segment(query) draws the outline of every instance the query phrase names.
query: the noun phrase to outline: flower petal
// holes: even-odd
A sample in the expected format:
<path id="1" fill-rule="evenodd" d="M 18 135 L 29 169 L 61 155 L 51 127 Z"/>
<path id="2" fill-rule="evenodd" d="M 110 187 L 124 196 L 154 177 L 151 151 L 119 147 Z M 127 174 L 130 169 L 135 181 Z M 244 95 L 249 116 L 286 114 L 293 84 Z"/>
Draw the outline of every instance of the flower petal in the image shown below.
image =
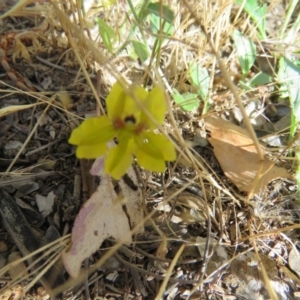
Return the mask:
<path id="1" fill-rule="evenodd" d="M 106 102 L 108 117 L 113 120 L 120 118 L 122 113 L 124 109 L 126 94 L 122 86 L 119 82 L 116 82 L 112 87 L 112 88 L 106 99 Z"/>
<path id="2" fill-rule="evenodd" d="M 85 159 L 94 159 L 99 157 L 103 155 L 107 152 L 107 145 L 104 143 L 99 143 L 101 144 L 87 145 L 79 145 L 76 149 L 76 157 L 80 159 L 84 158 Z"/>
<path id="3" fill-rule="evenodd" d="M 126 172 L 132 163 L 133 160 L 131 148 L 130 144 L 131 144 L 130 140 L 126 139 L 127 140 L 121 140 L 119 144 L 116 146 L 110 149 L 106 158 L 105 163 L 105 173 L 110 174 L 113 178 L 117 180 L 121 178 Z"/>
<path id="4" fill-rule="evenodd" d="M 135 121 L 133 125 L 136 126 L 140 121 L 141 114 L 141 110 L 140 105 L 136 102 L 140 102 L 140 103 L 144 102 L 148 95 L 148 93 L 144 88 L 140 86 L 135 86 L 137 87 L 131 87 L 132 97 L 133 95 L 134 99 L 128 94 L 125 99 L 123 110 L 121 116 L 122 120 L 126 121 L 126 118 L 130 117 L 134 117 Z"/>
<path id="5" fill-rule="evenodd" d="M 135 141 L 139 149 L 140 150 L 155 158 L 160 159 L 166 161 L 174 161 L 176 158 L 176 152 L 174 146 L 171 141 L 164 136 L 165 135 L 155 133 L 153 132 L 143 132 L 145 133 L 139 135 L 135 137 Z"/>
<path id="6" fill-rule="evenodd" d="M 108 117 L 104 116 L 93 118 L 89 118 L 83 121 L 79 127 L 75 128 L 72 132 L 68 142 L 74 145 L 94 145 L 102 143 L 106 143 L 114 137 L 115 137 L 117 133 L 114 129 L 112 123 Z"/>
<path id="7" fill-rule="evenodd" d="M 156 158 L 143 151 L 140 148 L 135 154 L 138 164 L 145 169 L 150 171 L 157 172 L 164 172 L 166 165 L 164 160 Z"/>
<path id="8" fill-rule="evenodd" d="M 145 132 L 145 133 L 135 138 L 135 140 L 137 147 L 134 153 L 137 159 L 139 165 L 148 170 L 156 172 L 163 172 L 165 169 L 165 161 L 172 161 L 176 159 L 176 154 L 175 149 L 172 143 L 166 137 L 161 134 L 156 134 L 153 132 Z"/>
<path id="9" fill-rule="evenodd" d="M 143 111 L 142 114 L 140 123 L 146 124 L 146 128 L 149 129 L 153 129 L 157 128 L 157 125 L 161 125 L 163 123 L 167 108 L 166 101 L 164 94 L 164 90 L 159 87 L 156 87 L 152 89 L 152 90 L 148 95 L 144 103 L 145 107 L 145 110 L 149 112 L 148 113 L 152 115 L 152 116 L 155 120 L 157 124 L 156 125 Z"/>
<path id="10" fill-rule="evenodd" d="M 172 142 L 162 134 L 157 134 L 153 132 L 148 132 L 147 131 L 146 136 L 150 144 L 154 144 L 161 152 L 163 156 L 163 158 L 167 161 L 174 161 L 176 158 L 176 153 L 175 148 Z"/>

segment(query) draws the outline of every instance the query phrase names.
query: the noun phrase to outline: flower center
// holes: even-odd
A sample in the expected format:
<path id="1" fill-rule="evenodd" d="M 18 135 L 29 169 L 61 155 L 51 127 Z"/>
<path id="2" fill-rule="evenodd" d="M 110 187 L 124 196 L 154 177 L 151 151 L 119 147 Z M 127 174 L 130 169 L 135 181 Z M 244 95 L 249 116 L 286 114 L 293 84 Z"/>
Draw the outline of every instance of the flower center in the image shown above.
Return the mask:
<path id="1" fill-rule="evenodd" d="M 132 134 L 139 134 L 145 130 L 147 129 L 143 123 L 137 123 L 136 117 L 134 115 L 131 115 L 127 116 L 123 119 L 115 119 L 113 123 L 114 129 L 119 130 L 126 130 Z"/>
<path id="2" fill-rule="evenodd" d="M 125 127 L 125 123 L 120 119 L 116 119 L 115 121 L 114 119 L 113 125 L 115 129 L 121 129 Z"/>
<path id="3" fill-rule="evenodd" d="M 134 116 L 132 115 L 125 117 L 124 121 L 126 125 L 132 125 L 136 124 L 136 120 Z"/>

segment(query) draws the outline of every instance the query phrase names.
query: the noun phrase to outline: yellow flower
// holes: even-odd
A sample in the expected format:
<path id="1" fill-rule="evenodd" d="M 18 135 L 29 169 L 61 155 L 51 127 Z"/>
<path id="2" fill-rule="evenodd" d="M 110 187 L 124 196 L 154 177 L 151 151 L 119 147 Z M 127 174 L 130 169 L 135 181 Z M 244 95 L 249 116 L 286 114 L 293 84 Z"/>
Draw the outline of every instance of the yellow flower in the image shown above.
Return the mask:
<path id="1" fill-rule="evenodd" d="M 116 82 L 113 86 L 106 100 L 107 112 L 107 116 L 103 116 L 86 119 L 78 128 L 74 129 L 69 140 L 69 143 L 77 146 L 76 155 L 79 158 L 93 159 L 108 153 L 105 162 L 105 172 L 112 175 L 115 179 L 119 179 L 125 173 L 132 163 L 134 154 L 139 165 L 147 170 L 157 172 L 163 172 L 165 169 L 165 161 L 172 161 L 176 159 L 176 153 L 173 145 L 163 134 L 153 132 L 158 126 L 163 123 L 166 111 L 166 104 L 163 90 L 156 86 L 150 93 L 141 87 L 133 87 L 132 92 L 134 99 L 124 90 L 120 83 Z M 107 143 L 114 138 L 117 138 L 118 142 L 117 146 L 108 149 Z M 141 106 L 153 117 L 151 119 L 141 108 Z"/>

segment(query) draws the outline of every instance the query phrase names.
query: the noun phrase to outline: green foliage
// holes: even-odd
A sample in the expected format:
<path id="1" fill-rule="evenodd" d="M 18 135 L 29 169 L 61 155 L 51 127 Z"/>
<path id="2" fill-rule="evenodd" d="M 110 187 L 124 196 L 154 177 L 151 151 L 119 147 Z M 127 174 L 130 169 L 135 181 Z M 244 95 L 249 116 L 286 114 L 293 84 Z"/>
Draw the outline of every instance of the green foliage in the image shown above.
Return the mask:
<path id="1" fill-rule="evenodd" d="M 179 105 L 182 110 L 189 111 L 193 111 L 197 109 L 199 105 L 199 101 L 200 102 L 197 94 L 192 93 L 188 93 L 180 94 L 175 88 L 173 96 L 175 103 Z"/>
<path id="2" fill-rule="evenodd" d="M 272 76 L 262 72 L 260 72 L 258 73 L 248 81 L 246 82 L 240 81 L 239 83 L 242 88 L 246 90 L 252 90 L 254 86 L 255 87 L 260 86 L 270 83 L 272 80 Z"/>
<path id="3" fill-rule="evenodd" d="M 256 47 L 252 40 L 244 36 L 240 31 L 236 30 L 235 29 L 233 36 L 234 43 L 238 57 L 244 78 L 246 76 L 253 65 L 256 58 Z"/>
<path id="4" fill-rule="evenodd" d="M 153 33 L 157 34 L 162 33 L 166 35 L 170 36 L 173 34 L 174 30 L 174 26 L 168 22 L 167 21 L 163 21 L 160 17 L 154 14 L 151 14 L 150 17 L 150 22 L 151 28 Z M 161 23 L 163 26 L 162 30 L 161 28 Z"/>
<path id="5" fill-rule="evenodd" d="M 172 24 L 174 20 L 174 12 L 167 6 L 158 2 L 154 2 L 156 3 L 149 3 L 146 8 L 146 14 L 151 16 L 150 17 L 150 22 L 151 28 L 153 33 L 157 34 L 159 33 L 163 33 L 166 35 L 172 35 L 174 31 L 174 27 Z M 163 26 L 162 28 L 160 27 Z"/>
<path id="6" fill-rule="evenodd" d="M 244 5 L 243 8 L 246 12 L 252 19 L 256 25 L 261 35 L 261 39 L 266 39 L 265 21 L 267 9 L 267 5 L 266 3 L 260 6 L 257 0 L 235 0 L 236 3 L 240 5 Z"/>
<path id="7" fill-rule="evenodd" d="M 282 97 L 289 97 L 293 114 L 292 115 L 291 121 L 290 138 L 292 139 L 296 131 L 298 125 L 300 121 L 300 66 L 299 68 L 300 62 L 292 57 L 281 57 L 279 64 L 279 70 L 277 75 L 281 85 L 281 89 Z M 296 174 L 296 178 L 298 185 L 298 191 L 300 191 L 300 165 L 299 167 L 300 157 L 300 152 L 298 148 L 298 153 L 296 154 L 298 161 L 298 168 Z M 300 198 L 300 192 L 299 193 L 299 200 Z"/>
<path id="8" fill-rule="evenodd" d="M 204 102 L 203 113 L 207 113 L 209 106 L 209 101 L 208 96 L 210 84 L 210 77 L 206 68 L 202 68 L 197 64 L 192 64 L 190 67 L 189 71 L 189 75 L 192 86 L 195 88 L 198 94 Z"/>
<path id="9" fill-rule="evenodd" d="M 197 64 L 192 64 L 189 70 L 189 74 L 191 81 L 192 84 L 197 90 L 198 95 L 203 99 L 201 100 L 206 100 L 208 94 L 210 82 L 210 77 L 206 68 L 201 67 Z"/>
<path id="10" fill-rule="evenodd" d="M 291 41 L 290 38 L 294 35 L 293 33 L 297 33 L 299 31 L 300 21 L 300 16 L 298 10 L 297 5 L 299 1 L 297 0 L 292 0 L 287 2 L 288 6 L 288 8 L 284 18 L 283 23 L 280 30 L 279 39 L 281 40 L 285 39 L 286 41 L 287 42 Z M 287 29 L 289 24 L 291 24 L 292 22 L 292 26 L 289 29 L 289 33 L 286 32 Z M 297 19 L 292 21 L 290 20 L 294 17 L 292 16 L 297 16 Z M 286 39 L 284 36 L 286 33 L 287 33 Z M 290 33 L 291 33 L 293 34 L 291 36 Z"/>
<path id="11" fill-rule="evenodd" d="M 150 21 L 151 29 L 154 34 L 164 33 L 166 35 L 172 35 L 174 31 L 174 26 L 172 25 L 174 21 L 174 13 L 169 7 L 165 5 L 160 2 L 156 2 L 154 3 L 150 3 L 143 8 L 140 14 L 142 17 L 140 18 L 144 21 L 148 15 L 150 19 Z M 160 27 L 163 26 L 162 28 Z"/>
<path id="12" fill-rule="evenodd" d="M 135 8 L 131 0 L 128 0 L 128 4 L 130 8 L 132 14 L 135 20 L 135 23 L 132 27 L 129 34 L 128 39 L 122 46 L 118 51 L 122 49 L 126 48 L 127 45 L 131 43 L 135 54 L 142 62 L 146 61 L 149 57 L 150 50 L 148 46 L 144 31 L 141 29 L 146 26 L 145 22 L 148 15 L 150 20 L 151 29 L 154 34 L 163 34 L 167 36 L 171 36 L 174 31 L 174 27 L 172 24 L 174 20 L 174 13 L 169 7 L 165 5 L 160 2 L 150 3 L 146 0 L 139 10 Z M 99 33 L 106 48 L 113 54 L 113 43 L 117 40 L 117 36 L 113 28 L 108 25 L 104 20 L 97 18 L 96 20 L 98 24 Z M 137 32 L 136 28 L 140 31 L 140 35 L 139 40 L 141 38 L 142 42 L 136 39 L 135 35 Z M 113 0 L 107 0 L 108 4 L 113 3 Z M 155 46 L 154 49 L 158 49 Z M 140 26 L 135 25 L 139 24 Z"/>
<path id="13" fill-rule="evenodd" d="M 151 30 L 154 34 L 163 34 L 167 36 L 171 36 L 174 31 L 174 27 L 172 24 L 174 20 L 174 13 L 169 7 L 165 5 L 160 2 L 151 3 L 147 3 L 147 1 L 143 5 L 138 14 L 136 11 L 131 1 L 129 0 L 128 3 L 134 16 L 136 23 L 141 25 L 140 31 L 143 39 L 143 44 L 135 40 L 132 41 L 132 45 L 135 53 L 142 61 L 146 61 L 149 56 L 149 49 L 147 46 L 147 41 L 141 28 L 146 26 L 145 21 L 149 15 Z M 161 41 L 158 43 L 156 42 L 154 47 L 155 51 L 158 49 Z M 156 41 L 162 40 L 160 36 Z M 131 32 L 133 33 L 135 32 L 134 27 Z"/>
<path id="14" fill-rule="evenodd" d="M 143 62 L 147 60 L 149 55 L 148 56 L 148 51 L 146 45 L 138 41 L 134 40 L 133 39 L 132 43 L 134 50 L 137 55 L 141 60 Z"/>
<path id="15" fill-rule="evenodd" d="M 97 18 L 96 20 L 98 24 L 99 32 L 103 42 L 107 49 L 112 53 L 113 51 L 113 41 L 114 43 L 117 39 L 117 36 L 113 28 L 107 24 L 104 20 Z"/>
<path id="16" fill-rule="evenodd" d="M 269 75 L 263 72 L 259 72 L 247 82 L 248 85 L 252 87 L 264 85 L 270 83 L 272 80 L 272 76 Z"/>
<path id="17" fill-rule="evenodd" d="M 154 2 L 156 3 L 149 3 L 147 6 L 147 13 L 151 13 L 163 19 L 170 24 L 172 24 L 174 20 L 174 12 L 167 6 L 158 2 Z"/>
<path id="18" fill-rule="evenodd" d="M 289 97 L 293 113 L 291 135 L 295 133 L 297 123 L 300 122 L 300 67 L 298 66 L 299 62 L 291 57 L 289 58 L 283 56 L 280 60 L 279 65 L 278 78 L 280 82 L 282 95 L 284 97 L 288 96 Z"/>
<path id="19" fill-rule="evenodd" d="M 188 93 L 180 94 L 175 88 L 173 93 L 174 100 L 180 107 L 182 109 L 186 111 L 192 111 L 196 110 L 199 106 L 199 101 L 200 103 L 199 96 L 204 102 L 205 100 L 204 112 L 208 111 L 207 110 L 207 98 L 209 90 L 210 81 L 210 77 L 206 68 L 202 68 L 197 64 L 191 64 L 189 71 L 189 76 L 192 86 L 196 89 L 197 93 L 192 93 L 186 92 Z"/>

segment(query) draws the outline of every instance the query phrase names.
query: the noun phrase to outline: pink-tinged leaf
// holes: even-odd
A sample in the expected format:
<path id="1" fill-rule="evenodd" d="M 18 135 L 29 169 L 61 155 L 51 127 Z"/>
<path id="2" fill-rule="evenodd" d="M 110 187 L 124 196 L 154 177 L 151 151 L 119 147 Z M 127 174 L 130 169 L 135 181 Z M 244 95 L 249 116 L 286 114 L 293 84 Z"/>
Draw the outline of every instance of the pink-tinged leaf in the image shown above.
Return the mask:
<path id="1" fill-rule="evenodd" d="M 105 156 L 100 156 L 102 157 L 97 158 L 94 162 L 90 171 L 90 174 L 94 176 L 97 176 L 102 177 L 104 174 L 105 176 L 104 164 L 105 166 Z M 107 147 L 110 149 L 115 146 L 116 146 L 115 142 L 111 141 L 107 143 Z"/>
<path id="2" fill-rule="evenodd" d="M 81 210 L 75 221 L 71 236 L 72 245 L 68 252 L 64 252 L 62 255 L 64 265 L 70 276 L 75 277 L 79 275 L 82 262 L 97 250 L 98 250 L 104 240 L 109 237 L 114 237 L 117 241 L 121 241 L 124 243 L 131 243 L 130 227 L 127 217 L 122 208 L 122 206 L 115 192 L 114 191 L 112 183 L 108 176 L 101 176 L 101 182 L 97 190 L 84 205 Z"/>
<path id="3" fill-rule="evenodd" d="M 97 158 L 94 162 L 90 171 L 90 174 L 94 176 L 100 176 L 104 175 L 104 156 Z"/>
<path id="4" fill-rule="evenodd" d="M 132 180 L 132 182 L 135 186 L 135 188 L 131 188 L 125 182 L 123 178 L 118 181 L 119 187 L 120 185 L 122 195 L 126 202 L 122 201 L 122 202 L 126 207 L 126 211 L 129 216 L 131 228 L 132 229 L 138 225 L 140 225 L 139 230 L 135 233 L 140 233 L 144 232 L 144 228 L 143 223 L 144 218 L 143 201 L 142 192 L 138 182 L 138 179 L 133 167 L 131 165 L 127 172 L 128 177 Z M 108 175 L 104 175 L 104 157 L 96 159 L 91 168 L 90 173 L 95 176 L 101 176 L 101 178 Z M 113 146 L 113 143 L 109 143 L 108 146 L 109 148 Z"/>

